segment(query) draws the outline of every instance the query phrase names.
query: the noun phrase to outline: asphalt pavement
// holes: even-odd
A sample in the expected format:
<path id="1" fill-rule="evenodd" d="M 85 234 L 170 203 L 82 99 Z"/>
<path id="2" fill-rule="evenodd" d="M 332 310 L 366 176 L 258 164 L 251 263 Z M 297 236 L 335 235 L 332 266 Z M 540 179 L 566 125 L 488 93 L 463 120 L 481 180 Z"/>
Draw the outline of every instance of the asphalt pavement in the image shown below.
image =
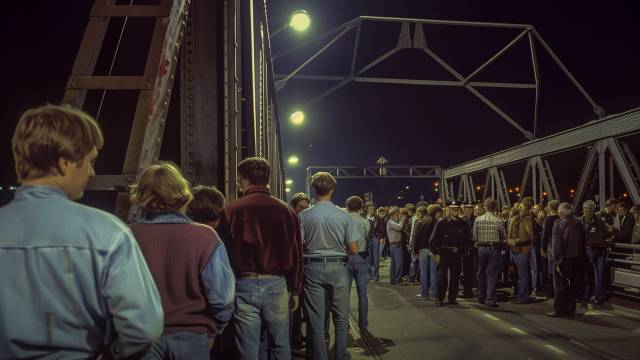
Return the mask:
<path id="1" fill-rule="evenodd" d="M 357 328 L 357 295 L 354 287 L 351 293 L 351 323 L 349 349 L 352 359 L 387 359 L 391 360 L 410 359 L 640 359 L 640 306 L 636 303 L 615 299 L 603 306 L 579 305 L 574 319 L 549 318 L 546 313 L 552 311 L 552 300 L 538 298 L 534 303 L 525 305 L 515 304 L 508 300 L 510 289 L 501 289 L 504 298 L 497 309 L 478 304 L 475 299 L 458 299 L 459 306 L 436 307 L 433 300 L 415 299 L 420 287 L 415 285 L 390 285 L 388 281 L 389 260 L 381 262 L 381 282 L 369 282 L 368 292 L 369 302 L 369 326 L 366 332 L 360 333 Z"/>

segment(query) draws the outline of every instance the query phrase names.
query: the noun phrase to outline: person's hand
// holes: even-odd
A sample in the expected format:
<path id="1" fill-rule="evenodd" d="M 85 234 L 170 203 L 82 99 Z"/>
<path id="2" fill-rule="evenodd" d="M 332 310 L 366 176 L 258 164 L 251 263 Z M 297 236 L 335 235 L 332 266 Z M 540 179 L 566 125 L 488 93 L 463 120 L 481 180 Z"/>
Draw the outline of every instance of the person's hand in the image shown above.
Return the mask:
<path id="1" fill-rule="evenodd" d="M 511 239 L 507 240 L 507 243 L 508 245 L 513 247 L 516 246 L 516 241 L 514 239 Z"/>
<path id="2" fill-rule="evenodd" d="M 440 260 L 440 256 L 439 255 L 435 255 L 434 254 L 433 259 L 436 264 L 439 264 Z"/>
<path id="3" fill-rule="evenodd" d="M 300 295 L 290 294 L 289 301 L 289 308 L 290 312 L 293 312 L 298 308 L 299 304 L 299 296 Z"/>
<path id="4" fill-rule="evenodd" d="M 547 256 L 546 251 L 545 249 L 542 249 L 540 250 L 541 256 L 545 257 Z"/>
<path id="5" fill-rule="evenodd" d="M 385 239 L 382 238 L 379 240 L 380 244 L 380 245 L 384 245 Z"/>

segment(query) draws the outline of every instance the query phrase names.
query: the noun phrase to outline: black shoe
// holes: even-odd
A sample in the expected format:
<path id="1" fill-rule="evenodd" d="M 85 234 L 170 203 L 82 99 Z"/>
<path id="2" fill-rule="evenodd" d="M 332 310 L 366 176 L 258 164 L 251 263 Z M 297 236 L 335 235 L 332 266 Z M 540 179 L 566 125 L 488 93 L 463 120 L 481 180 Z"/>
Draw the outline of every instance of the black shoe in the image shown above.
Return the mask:
<path id="1" fill-rule="evenodd" d="M 459 304 L 455 299 L 453 300 L 449 300 L 447 303 L 451 305 L 459 305 Z"/>
<path id="2" fill-rule="evenodd" d="M 547 313 L 546 315 L 550 317 L 560 318 L 563 317 L 562 315 L 554 311 L 554 312 Z"/>
<path id="3" fill-rule="evenodd" d="M 597 306 L 604 305 L 605 301 L 603 300 L 596 300 L 594 303 L 594 305 L 599 305 Z"/>
<path id="4" fill-rule="evenodd" d="M 486 304 L 490 307 L 496 308 L 500 307 L 500 305 L 494 302 L 492 303 L 491 303 Z"/>
<path id="5" fill-rule="evenodd" d="M 485 300 L 483 299 L 478 299 L 478 303 L 484 305 L 485 304 Z"/>
<path id="6" fill-rule="evenodd" d="M 437 299 L 435 302 L 435 305 L 439 307 L 443 307 L 445 306 L 442 300 Z"/>

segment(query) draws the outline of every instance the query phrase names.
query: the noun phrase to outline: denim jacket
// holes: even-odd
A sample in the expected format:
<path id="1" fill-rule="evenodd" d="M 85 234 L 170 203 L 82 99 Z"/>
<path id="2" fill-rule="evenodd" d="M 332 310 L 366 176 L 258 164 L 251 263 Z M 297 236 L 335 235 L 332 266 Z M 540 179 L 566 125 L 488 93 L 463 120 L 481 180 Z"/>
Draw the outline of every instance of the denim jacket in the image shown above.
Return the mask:
<path id="1" fill-rule="evenodd" d="M 157 289 L 141 252 L 128 226 L 111 214 L 70 201 L 61 189 L 44 186 L 22 186 L 17 190 L 13 201 L 0 209 L 0 359 L 31 357 L 75 359 L 92 357 L 111 346 L 111 351 L 116 358 L 123 357 L 143 351 L 160 336 L 163 328 L 163 313 Z"/>

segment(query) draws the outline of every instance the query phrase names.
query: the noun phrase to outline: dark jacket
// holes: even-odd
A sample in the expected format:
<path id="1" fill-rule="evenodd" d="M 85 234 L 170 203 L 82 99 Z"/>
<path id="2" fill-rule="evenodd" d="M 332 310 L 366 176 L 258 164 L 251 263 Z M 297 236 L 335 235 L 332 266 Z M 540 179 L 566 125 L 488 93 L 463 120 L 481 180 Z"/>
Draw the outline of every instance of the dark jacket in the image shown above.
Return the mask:
<path id="1" fill-rule="evenodd" d="M 224 210 L 224 215 L 220 224 L 222 239 L 226 246 L 229 254 L 231 266 L 236 275 L 247 272 L 253 272 L 263 274 L 281 275 L 285 277 L 289 290 L 295 294 L 299 294 L 302 286 L 302 238 L 299 218 L 287 204 L 272 196 L 267 187 L 255 187 L 246 191 L 243 197 L 228 204 Z"/>
<path id="2" fill-rule="evenodd" d="M 436 223 L 435 219 L 427 215 L 424 219 L 416 224 L 416 234 L 414 239 L 415 243 L 414 251 L 418 252 L 422 249 L 428 248 L 429 244 L 429 240 Z"/>
<path id="3" fill-rule="evenodd" d="M 585 245 L 590 248 L 601 248 L 607 246 L 607 229 L 605 223 L 600 219 L 594 216 L 591 220 L 587 222 L 583 216 L 580 221 L 584 228 L 585 234 Z"/>
<path id="4" fill-rule="evenodd" d="M 583 225 L 578 219 L 572 216 L 565 219 L 561 219 L 555 222 L 553 226 L 552 243 L 553 253 L 556 264 L 557 265 L 561 264 L 564 259 L 574 259 L 583 258 L 585 255 L 585 233 Z"/>
<path id="5" fill-rule="evenodd" d="M 635 219 L 631 214 L 627 214 L 622 218 L 620 220 L 620 230 L 616 237 L 616 242 L 625 243 L 631 243 L 631 241 L 635 224 Z"/>
<path id="6" fill-rule="evenodd" d="M 542 234 L 540 247 L 545 250 L 551 245 L 551 241 L 554 223 L 559 219 L 559 215 L 550 215 L 545 218 L 543 228 L 543 232 Z"/>
<path id="7" fill-rule="evenodd" d="M 452 251 L 455 247 L 457 253 L 461 253 L 472 245 L 470 241 L 471 237 L 468 225 L 462 218 L 454 219 L 448 218 L 440 220 L 437 222 L 430 238 L 428 247 L 434 254 L 438 254 L 442 252 Z"/>
<path id="8" fill-rule="evenodd" d="M 384 219 L 376 218 L 373 229 L 375 236 L 378 240 L 383 239 L 388 239 L 387 231 L 387 227 L 386 220 Z"/>

